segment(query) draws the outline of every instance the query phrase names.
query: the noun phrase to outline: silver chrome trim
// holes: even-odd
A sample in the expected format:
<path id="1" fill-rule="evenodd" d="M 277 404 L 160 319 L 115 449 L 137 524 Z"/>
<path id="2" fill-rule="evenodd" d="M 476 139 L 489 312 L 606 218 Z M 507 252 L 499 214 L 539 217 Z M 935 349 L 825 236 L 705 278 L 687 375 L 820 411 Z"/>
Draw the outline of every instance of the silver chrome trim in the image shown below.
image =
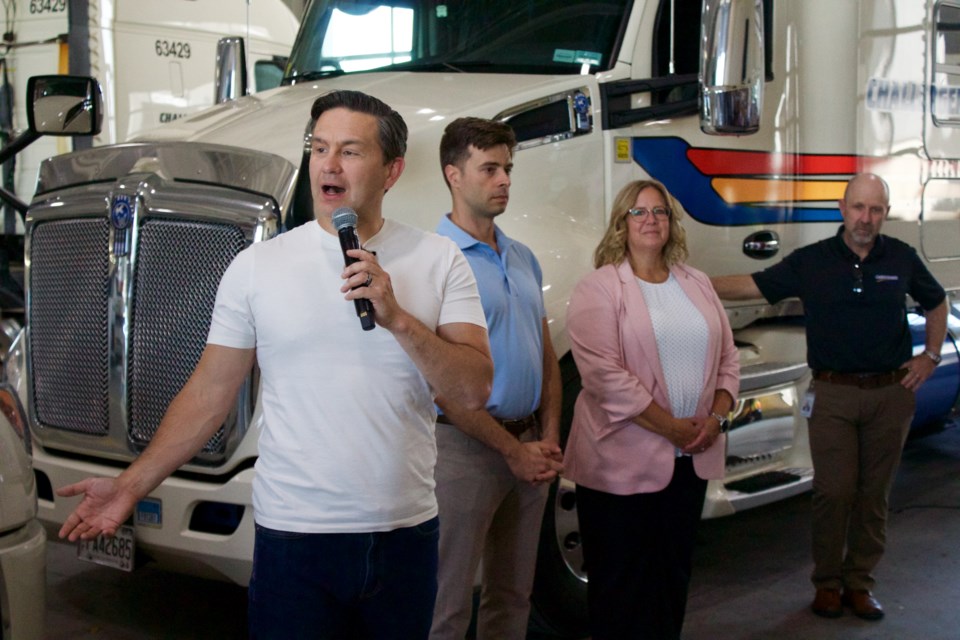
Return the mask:
<path id="1" fill-rule="evenodd" d="M 215 104 L 237 99 L 248 93 L 248 83 L 245 52 L 245 43 L 243 37 L 224 37 L 218 41 L 216 49 L 214 92 Z"/>
<path id="2" fill-rule="evenodd" d="M 101 435 L 41 425 L 37 413 L 30 322 L 24 347 L 29 393 L 27 412 L 39 446 L 124 461 L 134 458 L 145 443 L 134 441 L 131 411 L 131 348 L 136 329 L 133 325 L 133 295 L 140 252 L 140 230 L 157 224 L 179 226 L 199 224 L 203 229 L 214 225 L 238 229 L 238 237 L 245 245 L 273 237 L 279 228 L 280 202 L 289 202 L 296 175 L 295 169 L 282 159 L 243 152 L 233 154 L 229 148 L 205 149 L 207 158 L 219 161 L 197 173 L 205 180 L 185 181 L 177 178 L 191 172 L 182 165 L 171 171 L 171 163 L 182 154 L 163 145 L 132 145 L 119 152 L 111 147 L 98 154 L 98 149 L 45 163 L 47 185 L 58 188 L 37 195 L 26 217 L 26 318 L 33 316 L 34 291 L 33 236 L 38 226 L 48 223 L 68 224 L 75 220 L 103 220 L 109 225 L 111 203 L 118 194 L 129 197 L 134 209 L 130 255 L 112 256 L 114 228 L 110 227 L 109 240 L 103 243 L 104 256 L 109 256 L 107 324 L 108 332 L 108 424 Z M 225 424 L 233 427 L 218 440 L 218 450 L 205 451 L 193 460 L 212 470 L 229 460 L 251 423 L 256 379 L 255 371 L 245 384 Z M 122 167 L 143 168 L 150 166 L 154 171 L 117 176 L 112 182 L 102 178 L 119 172 Z M 269 175 L 279 181 L 252 190 L 248 188 Z M 260 172 L 257 181 L 246 177 L 251 172 Z M 212 181 L 212 176 L 222 176 L 221 185 Z"/>
<path id="3" fill-rule="evenodd" d="M 580 86 L 524 103 L 503 111 L 496 115 L 493 119 L 509 124 L 511 120 L 520 115 L 548 105 L 564 101 L 567 105 L 568 127 L 565 131 L 561 131 L 540 137 L 519 142 L 515 147 L 518 151 L 565 140 L 592 132 L 593 128 L 591 93 L 588 86 Z"/>
<path id="4" fill-rule="evenodd" d="M 763 4 L 762 0 L 705 0 L 701 19 L 700 84 L 700 128 L 704 133 L 714 135 L 740 135 L 753 133 L 759 130 L 762 107 L 764 75 L 764 25 Z"/>
<path id="5" fill-rule="evenodd" d="M 131 329 L 131 319 L 133 272 L 137 257 L 140 221 L 144 208 L 141 195 L 150 177 L 145 175 L 142 182 L 134 178 L 116 186 L 107 197 L 108 215 L 114 199 L 121 195 L 127 196 L 132 204 L 132 219 L 128 232 L 129 249 L 125 255 L 116 255 L 112 249 L 115 245 L 118 230 L 111 224 L 109 243 L 110 250 L 107 334 L 107 343 L 109 347 L 108 382 L 109 432 L 113 435 L 120 429 L 123 434 L 123 443 L 126 448 L 126 436 L 129 417 L 127 410 L 128 389 L 129 337 Z"/>
<path id="6" fill-rule="evenodd" d="M 282 157 L 223 145 L 179 141 L 175 142 L 135 143 L 89 149 L 52 157 L 42 162 L 39 171 L 37 194 L 41 196 L 67 187 L 92 183 L 114 182 L 134 173 L 153 173 L 167 181 L 206 184 L 263 194 L 278 203 L 287 202 L 294 186 L 294 179 L 297 169 Z"/>

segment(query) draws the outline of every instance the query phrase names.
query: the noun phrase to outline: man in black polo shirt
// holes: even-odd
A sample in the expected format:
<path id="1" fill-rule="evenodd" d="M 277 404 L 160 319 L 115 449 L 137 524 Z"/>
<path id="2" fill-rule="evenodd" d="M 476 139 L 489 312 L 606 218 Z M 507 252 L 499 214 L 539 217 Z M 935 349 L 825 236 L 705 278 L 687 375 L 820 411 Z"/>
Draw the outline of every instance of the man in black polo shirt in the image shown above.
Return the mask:
<path id="1" fill-rule="evenodd" d="M 947 308 L 945 293 L 910 245 L 879 233 L 890 207 L 887 183 L 874 174 L 860 174 L 851 179 L 839 204 L 844 223 L 834 237 L 800 248 L 772 267 L 751 275 L 719 276 L 712 280 L 720 298 L 739 300 L 763 297 L 772 304 L 787 297 L 799 297 L 804 306 L 809 367 L 813 370 L 813 404 L 808 426 L 814 469 L 812 520 L 815 598 L 810 608 L 823 617 L 839 617 L 845 603 L 862 619 L 879 620 L 884 610 L 871 593 L 874 583 L 872 572 L 884 552 L 888 496 L 915 408 L 915 392 L 937 367 L 946 330 Z M 912 358 L 912 341 L 906 317 L 905 295 L 909 294 L 926 312 L 926 351 Z"/>

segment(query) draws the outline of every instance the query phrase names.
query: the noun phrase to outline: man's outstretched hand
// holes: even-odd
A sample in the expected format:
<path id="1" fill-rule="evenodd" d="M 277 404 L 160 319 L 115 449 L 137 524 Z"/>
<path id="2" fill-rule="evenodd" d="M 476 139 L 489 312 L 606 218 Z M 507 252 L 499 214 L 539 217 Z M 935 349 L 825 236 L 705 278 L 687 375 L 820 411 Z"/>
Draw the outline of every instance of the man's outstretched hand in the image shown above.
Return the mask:
<path id="1" fill-rule="evenodd" d="M 72 541 L 93 539 L 102 534 L 112 537 L 131 514 L 137 501 L 135 497 L 123 491 L 115 478 L 88 478 L 77 483 L 57 489 L 57 494 L 62 497 L 83 496 L 82 500 L 66 520 L 59 532 L 59 537 Z"/>

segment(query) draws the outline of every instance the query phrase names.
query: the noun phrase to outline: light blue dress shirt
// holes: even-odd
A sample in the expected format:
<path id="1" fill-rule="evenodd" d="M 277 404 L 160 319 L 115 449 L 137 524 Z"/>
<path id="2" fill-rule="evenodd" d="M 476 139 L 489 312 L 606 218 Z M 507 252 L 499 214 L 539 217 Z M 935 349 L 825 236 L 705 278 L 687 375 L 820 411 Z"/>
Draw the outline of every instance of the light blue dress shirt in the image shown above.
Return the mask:
<path id="1" fill-rule="evenodd" d="M 545 315 L 542 291 L 542 271 L 536 258 L 528 247 L 511 239 L 495 226 L 495 236 L 499 254 L 489 245 L 476 239 L 452 222 L 448 214 L 443 216 L 436 230 L 438 234 L 451 238 L 460 248 L 474 272 L 486 318 L 494 367 L 493 387 L 486 409 L 492 416 L 503 419 L 527 417 L 539 407 L 543 376 L 543 352 L 542 321 Z"/>

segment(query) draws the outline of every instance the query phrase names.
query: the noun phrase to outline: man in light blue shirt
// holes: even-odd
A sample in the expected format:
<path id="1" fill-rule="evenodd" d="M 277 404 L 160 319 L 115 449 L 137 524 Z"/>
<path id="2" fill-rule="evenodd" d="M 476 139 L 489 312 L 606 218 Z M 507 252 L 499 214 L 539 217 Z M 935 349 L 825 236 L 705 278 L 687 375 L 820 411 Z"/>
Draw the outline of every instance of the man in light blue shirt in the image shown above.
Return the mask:
<path id="1" fill-rule="evenodd" d="M 469 411 L 438 396 L 436 489 L 440 519 L 439 586 L 430 639 L 463 639 L 470 623 L 474 580 L 481 558 L 483 563 L 481 603 L 477 623 L 477 640 L 523 640 L 526 635 L 540 526 L 550 483 L 562 469 L 559 436 L 561 389 L 559 368 L 546 323 L 540 265 L 529 248 L 505 235 L 493 222 L 507 207 L 515 136 L 507 124 L 476 118 L 460 118 L 447 126 L 441 144 L 441 165 L 452 196 L 452 212 L 442 218 L 436 231 L 453 239 L 467 258 L 476 278 L 487 323 L 494 364 L 494 386 L 485 410 Z"/>

